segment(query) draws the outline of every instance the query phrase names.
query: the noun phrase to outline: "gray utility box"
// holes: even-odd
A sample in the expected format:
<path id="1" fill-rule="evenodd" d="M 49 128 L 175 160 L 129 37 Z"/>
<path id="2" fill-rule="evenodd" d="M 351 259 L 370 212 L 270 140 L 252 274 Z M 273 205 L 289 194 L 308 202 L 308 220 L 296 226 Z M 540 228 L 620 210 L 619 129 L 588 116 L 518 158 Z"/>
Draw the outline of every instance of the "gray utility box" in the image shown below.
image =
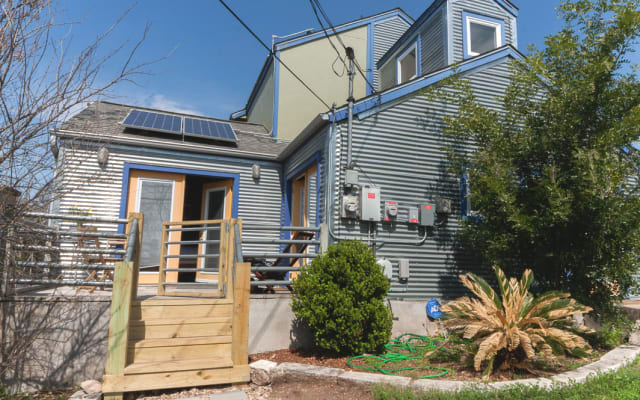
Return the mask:
<path id="1" fill-rule="evenodd" d="M 371 186 L 361 186 L 360 191 L 360 220 L 365 221 L 379 222 L 381 220 L 380 209 L 381 205 L 380 196 L 380 188 Z"/>
<path id="2" fill-rule="evenodd" d="M 419 225 L 422 226 L 432 227 L 435 226 L 435 205 L 430 203 L 425 203 L 420 205 L 419 210 L 420 208 L 420 214 Z"/>
<path id="3" fill-rule="evenodd" d="M 405 281 L 409 279 L 410 271 L 410 267 L 409 259 L 399 259 L 398 262 L 398 279 L 402 281 Z"/>
<path id="4" fill-rule="evenodd" d="M 409 223 L 412 224 L 418 224 L 419 220 L 419 211 L 418 207 L 409 207 L 408 212 Z"/>

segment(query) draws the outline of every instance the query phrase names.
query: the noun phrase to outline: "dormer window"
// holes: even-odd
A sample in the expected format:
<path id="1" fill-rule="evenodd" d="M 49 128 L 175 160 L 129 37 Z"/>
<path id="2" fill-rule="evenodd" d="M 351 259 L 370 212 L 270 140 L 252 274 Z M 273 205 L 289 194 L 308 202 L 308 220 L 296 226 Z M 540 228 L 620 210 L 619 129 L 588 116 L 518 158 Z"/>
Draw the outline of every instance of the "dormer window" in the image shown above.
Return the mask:
<path id="1" fill-rule="evenodd" d="M 406 82 L 417 77 L 419 72 L 418 61 L 418 47 L 416 42 L 408 48 L 400 55 L 397 58 L 397 84 L 401 84 Z"/>
<path id="2" fill-rule="evenodd" d="M 463 13 L 465 33 L 464 34 L 464 42 L 465 58 L 476 56 L 490 51 L 500 47 L 504 44 L 504 22 L 496 19 L 467 13 Z"/>

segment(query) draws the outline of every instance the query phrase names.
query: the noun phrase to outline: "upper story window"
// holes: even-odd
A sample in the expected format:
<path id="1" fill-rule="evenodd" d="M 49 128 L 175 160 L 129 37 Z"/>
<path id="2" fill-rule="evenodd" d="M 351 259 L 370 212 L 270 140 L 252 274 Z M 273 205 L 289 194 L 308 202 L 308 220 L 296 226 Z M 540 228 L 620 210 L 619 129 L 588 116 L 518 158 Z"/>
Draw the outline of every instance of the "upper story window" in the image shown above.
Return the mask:
<path id="1" fill-rule="evenodd" d="M 487 17 L 463 13 L 465 33 L 464 38 L 464 48 L 465 58 L 476 56 L 490 51 L 500 47 L 504 44 L 504 23 L 503 21 Z"/>
<path id="2" fill-rule="evenodd" d="M 397 85 L 408 81 L 418 76 L 419 71 L 418 62 L 418 48 L 417 43 L 415 43 L 407 49 L 400 55 L 397 58 Z"/>

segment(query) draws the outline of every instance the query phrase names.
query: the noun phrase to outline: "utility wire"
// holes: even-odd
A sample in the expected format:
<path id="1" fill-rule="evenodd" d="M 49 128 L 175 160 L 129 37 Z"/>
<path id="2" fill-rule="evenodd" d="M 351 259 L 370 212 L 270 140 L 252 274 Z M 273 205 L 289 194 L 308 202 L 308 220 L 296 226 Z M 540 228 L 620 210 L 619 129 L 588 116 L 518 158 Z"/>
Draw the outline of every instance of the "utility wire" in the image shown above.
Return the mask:
<path id="1" fill-rule="evenodd" d="M 309 0 L 321 26 L 327 38 L 340 57 L 340 54 L 329 38 L 328 34 L 319 18 L 317 14 L 316 9 L 320 12 L 328 24 L 330 28 L 333 32 L 338 41 L 345 51 L 347 47 L 339 35 L 330 19 L 320 3 L 319 0 Z M 376 90 L 369 80 L 367 78 L 359 64 L 354 57 L 354 63 L 358 71 L 369 87 L 371 88 L 372 92 L 376 92 Z"/>
<path id="2" fill-rule="evenodd" d="M 333 109 L 315 92 L 290 68 L 274 53 L 272 48 L 269 48 L 239 16 L 222 0 L 219 0 L 220 2 L 238 21 L 270 54 L 272 56 L 289 72 L 319 101 L 329 110 Z"/>

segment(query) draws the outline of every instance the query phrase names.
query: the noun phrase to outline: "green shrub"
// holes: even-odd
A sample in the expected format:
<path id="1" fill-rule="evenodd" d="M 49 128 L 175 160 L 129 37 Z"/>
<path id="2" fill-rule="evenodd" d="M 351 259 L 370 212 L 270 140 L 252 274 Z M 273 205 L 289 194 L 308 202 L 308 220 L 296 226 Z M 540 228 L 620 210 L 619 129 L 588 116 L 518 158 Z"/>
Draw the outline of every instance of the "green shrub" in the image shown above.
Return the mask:
<path id="1" fill-rule="evenodd" d="M 606 349 L 612 349 L 625 343 L 629 336 L 633 327 L 633 323 L 623 311 L 617 310 L 617 311 L 608 315 L 602 320 L 600 329 L 591 336 L 596 346 L 602 347 Z"/>
<path id="2" fill-rule="evenodd" d="M 383 301 L 390 287 L 389 283 L 369 248 L 361 242 L 345 241 L 340 244 L 329 246 L 328 251 L 314 260 L 311 264 L 303 268 L 300 274 L 293 284 L 294 292 L 292 307 L 296 316 L 308 325 L 313 332 L 315 343 L 318 347 L 340 354 L 352 355 L 379 351 L 390 339 L 392 324 L 392 314 Z"/>

